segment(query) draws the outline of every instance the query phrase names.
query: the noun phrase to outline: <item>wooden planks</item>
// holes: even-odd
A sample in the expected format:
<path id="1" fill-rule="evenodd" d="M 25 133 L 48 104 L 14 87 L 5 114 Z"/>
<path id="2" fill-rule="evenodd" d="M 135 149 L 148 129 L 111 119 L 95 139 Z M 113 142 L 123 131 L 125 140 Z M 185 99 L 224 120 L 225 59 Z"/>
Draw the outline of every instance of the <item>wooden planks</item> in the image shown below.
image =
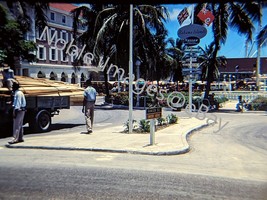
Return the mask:
<path id="1" fill-rule="evenodd" d="M 84 89 L 80 87 L 76 84 L 72 84 L 60 81 L 55 81 L 42 78 L 36 78 L 21 76 L 15 76 L 16 81 L 20 84 L 20 90 L 24 92 L 25 96 L 70 96 L 71 105 L 82 105 Z M 3 96 L 10 95 L 10 90 L 9 92 L 7 88 L 4 87 L 0 88 L 0 96 Z M 2 75 L 0 75 L 0 79 L 2 80 Z"/>

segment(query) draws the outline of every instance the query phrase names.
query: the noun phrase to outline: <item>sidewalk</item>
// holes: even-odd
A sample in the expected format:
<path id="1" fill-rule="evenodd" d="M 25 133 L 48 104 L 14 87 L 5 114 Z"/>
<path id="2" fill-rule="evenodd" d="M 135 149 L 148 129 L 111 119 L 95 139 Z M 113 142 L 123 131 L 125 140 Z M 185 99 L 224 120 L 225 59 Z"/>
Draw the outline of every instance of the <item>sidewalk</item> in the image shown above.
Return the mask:
<path id="1" fill-rule="evenodd" d="M 207 124 L 206 120 L 200 120 L 196 118 L 182 117 L 178 117 L 178 123 L 176 124 L 155 132 L 155 144 L 151 139 L 151 133 L 124 133 L 123 130 L 124 129 L 123 125 L 96 130 L 91 134 L 86 134 L 78 132 L 63 132 L 59 134 L 51 135 L 42 134 L 38 135 L 24 135 L 25 142 L 10 145 L 8 143 L 5 147 L 12 148 L 44 149 L 59 150 L 74 150 L 95 151 L 104 152 L 127 153 L 153 155 L 173 155 L 187 153 L 190 149 L 190 147 L 187 140 L 190 134 L 194 131 L 207 126 L 215 122 Z M 227 111 L 235 112 L 235 101 L 231 101 L 223 105 L 222 112 Z"/>
<path id="2" fill-rule="evenodd" d="M 190 148 L 186 138 L 195 130 L 207 126 L 206 121 L 193 118 L 179 118 L 178 123 L 161 130 L 155 131 L 155 145 L 150 145 L 153 143 L 150 139 L 150 133 L 123 133 L 123 126 L 112 127 L 99 130 L 96 131 L 91 134 L 86 134 L 78 132 L 72 132 L 53 135 L 46 135 L 42 134 L 38 135 L 25 135 L 24 142 L 11 145 L 7 143 L 6 147 L 11 148 L 43 149 L 60 150 L 76 150 L 95 151 L 104 152 L 127 153 L 139 154 L 156 155 L 172 155 L 185 153 L 189 151 Z"/>

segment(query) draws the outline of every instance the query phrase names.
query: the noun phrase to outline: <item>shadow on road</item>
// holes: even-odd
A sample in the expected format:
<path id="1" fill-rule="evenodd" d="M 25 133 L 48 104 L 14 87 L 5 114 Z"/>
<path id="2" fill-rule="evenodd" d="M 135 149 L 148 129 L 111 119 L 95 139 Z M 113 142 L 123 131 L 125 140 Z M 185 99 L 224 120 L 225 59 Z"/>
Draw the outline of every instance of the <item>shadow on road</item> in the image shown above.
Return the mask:
<path id="1" fill-rule="evenodd" d="M 57 124 L 52 124 L 49 131 L 44 133 L 48 133 L 53 131 L 65 129 L 69 129 L 80 126 L 85 125 L 83 124 L 73 124 L 55 123 Z M 13 137 L 12 136 L 12 130 L 11 132 L 10 128 L 1 127 L 0 132 L 1 132 L 0 137 L 1 138 Z M 34 132 L 27 126 L 25 127 L 24 128 L 24 135 L 33 134 L 43 134 L 40 132 Z"/>

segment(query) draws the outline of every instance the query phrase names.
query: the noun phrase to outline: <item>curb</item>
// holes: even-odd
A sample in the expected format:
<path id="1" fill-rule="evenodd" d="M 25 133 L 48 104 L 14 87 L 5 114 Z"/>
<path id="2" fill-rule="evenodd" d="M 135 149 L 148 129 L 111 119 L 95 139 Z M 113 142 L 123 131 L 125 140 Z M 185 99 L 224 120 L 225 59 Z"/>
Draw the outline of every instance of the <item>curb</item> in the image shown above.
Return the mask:
<path id="1" fill-rule="evenodd" d="M 77 151 L 91 151 L 100 152 L 119 153 L 127 153 L 131 154 L 148 155 L 160 156 L 167 155 L 175 155 L 184 154 L 190 151 L 190 146 L 188 140 L 189 140 L 189 136 L 193 134 L 194 132 L 206 127 L 215 123 L 216 122 L 210 122 L 212 123 L 197 126 L 197 127 L 191 129 L 182 135 L 182 141 L 184 145 L 184 148 L 174 151 L 163 151 L 153 152 L 149 152 L 134 150 L 127 150 L 100 148 L 89 148 L 69 147 L 59 147 L 39 146 L 21 146 L 17 145 L 15 146 L 8 144 L 4 145 L 8 148 L 27 149 L 32 149 L 51 150 L 58 150 Z"/>

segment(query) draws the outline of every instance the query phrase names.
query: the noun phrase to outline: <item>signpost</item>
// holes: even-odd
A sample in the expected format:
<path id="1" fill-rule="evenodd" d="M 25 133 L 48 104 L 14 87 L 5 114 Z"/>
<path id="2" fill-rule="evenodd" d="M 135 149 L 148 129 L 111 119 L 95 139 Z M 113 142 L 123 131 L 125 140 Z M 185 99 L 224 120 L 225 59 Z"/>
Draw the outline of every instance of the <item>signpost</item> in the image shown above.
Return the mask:
<path id="1" fill-rule="evenodd" d="M 158 118 L 162 117 L 162 108 L 160 107 L 156 107 L 152 108 L 147 108 L 146 111 L 146 119 L 149 119 L 150 121 L 150 145 L 154 145 L 155 143 L 155 119 Z"/>
<path id="2" fill-rule="evenodd" d="M 186 51 L 187 52 L 188 52 L 190 56 L 189 63 L 189 110 L 191 113 L 192 109 L 192 74 L 193 60 L 194 58 L 193 53 L 195 52 L 199 52 L 199 48 L 192 47 L 199 43 L 201 38 L 205 37 L 207 33 L 207 29 L 203 26 L 198 24 L 192 24 L 194 23 L 187 25 L 180 28 L 179 28 L 177 33 L 180 38 L 184 40 L 185 45 L 187 46 Z"/>

